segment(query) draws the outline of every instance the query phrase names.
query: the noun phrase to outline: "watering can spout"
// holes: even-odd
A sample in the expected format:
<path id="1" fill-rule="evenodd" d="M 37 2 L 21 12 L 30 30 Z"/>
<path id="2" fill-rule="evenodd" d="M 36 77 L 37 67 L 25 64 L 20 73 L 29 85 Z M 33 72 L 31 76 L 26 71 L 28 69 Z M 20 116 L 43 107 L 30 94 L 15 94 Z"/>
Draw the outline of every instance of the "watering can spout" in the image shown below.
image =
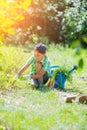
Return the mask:
<path id="1" fill-rule="evenodd" d="M 72 66 L 74 67 L 69 71 L 69 75 L 70 74 L 75 70 L 77 70 L 78 66 L 77 68 L 77 65 Z"/>

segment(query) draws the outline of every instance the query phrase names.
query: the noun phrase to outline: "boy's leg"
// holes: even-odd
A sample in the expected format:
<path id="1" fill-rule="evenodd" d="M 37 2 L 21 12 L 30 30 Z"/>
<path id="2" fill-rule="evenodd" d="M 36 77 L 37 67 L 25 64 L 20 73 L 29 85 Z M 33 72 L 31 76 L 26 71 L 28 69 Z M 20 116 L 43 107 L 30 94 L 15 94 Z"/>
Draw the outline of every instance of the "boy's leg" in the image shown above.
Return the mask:
<path id="1" fill-rule="evenodd" d="M 36 73 L 39 73 L 41 71 L 42 67 L 42 63 L 41 62 L 37 62 L 36 65 Z"/>
<path id="2" fill-rule="evenodd" d="M 49 77 L 47 71 L 43 76 L 43 84 L 44 84 L 48 81 Z"/>
<path id="3" fill-rule="evenodd" d="M 38 80 L 36 79 L 32 79 L 32 85 L 36 88 L 38 88 L 39 84 Z"/>
<path id="4" fill-rule="evenodd" d="M 38 79 L 39 85 L 40 86 L 44 85 L 48 80 L 49 78 L 47 72 L 43 75 L 44 76 Z"/>
<path id="5" fill-rule="evenodd" d="M 44 76 L 38 79 L 39 86 L 41 86 L 47 82 L 49 78 L 47 72 L 43 75 Z M 38 62 L 37 64 L 36 62 L 36 73 L 39 73 L 41 71 L 42 67 L 42 63 Z"/>
<path id="6" fill-rule="evenodd" d="M 39 73 L 41 71 L 42 67 L 42 63 L 41 62 L 37 62 L 36 65 L 36 73 Z M 38 83 L 40 87 L 43 83 L 43 77 L 42 77 L 38 79 Z"/>

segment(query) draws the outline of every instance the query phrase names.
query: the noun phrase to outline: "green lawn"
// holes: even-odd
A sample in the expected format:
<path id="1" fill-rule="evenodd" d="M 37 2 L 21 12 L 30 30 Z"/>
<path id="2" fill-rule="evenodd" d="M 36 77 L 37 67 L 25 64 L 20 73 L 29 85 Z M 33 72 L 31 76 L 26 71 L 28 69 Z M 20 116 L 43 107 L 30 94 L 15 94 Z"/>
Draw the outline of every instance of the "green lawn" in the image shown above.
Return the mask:
<path id="1" fill-rule="evenodd" d="M 18 46 L 20 47 L 5 46 L 1 46 L 0 49 L 0 130 L 5 130 L 7 127 L 7 130 L 87 130 L 87 105 L 74 102 L 73 104 L 66 103 L 64 99 L 65 99 L 66 95 L 72 94 L 83 94 L 87 95 L 87 50 L 82 50 L 82 54 L 80 55 L 75 55 L 75 49 L 71 49 L 67 47 L 65 49 L 61 46 L 56 46 L 52 45 L 46 50 L 48 50 L 47 55 L 50 57 L 52 65 L 57 65 L 61 66 L 65 65 L 66 67 L 70 69 L 72 68 L 74 64 L 78 64 L 79 59 L 82 57 L 84 60 L 84 66 L 82 71 L 76 71 L 71 75 L 73 76 L 72 83 L 66 82 L 65 87 L 67 91 L 66 93 L 53 89 L 47 88 L 43 88 L 39 90 L 33 90 L 30 85 L 29 87 L 28 81 L 24 80 L 16 79 L 15 81 L 15 76 L 18 71 L 20 68 L 26 61 L 31 55 L 33 52 L 33 47 L 31 46 L 26 47 Z M 6 86 L 11 83 L 13 83 L 12 88 L 6 89 Z M 30 69 L 27 69 L 25 73 L 23 74 L 25 74 L 29 73 Z"/>

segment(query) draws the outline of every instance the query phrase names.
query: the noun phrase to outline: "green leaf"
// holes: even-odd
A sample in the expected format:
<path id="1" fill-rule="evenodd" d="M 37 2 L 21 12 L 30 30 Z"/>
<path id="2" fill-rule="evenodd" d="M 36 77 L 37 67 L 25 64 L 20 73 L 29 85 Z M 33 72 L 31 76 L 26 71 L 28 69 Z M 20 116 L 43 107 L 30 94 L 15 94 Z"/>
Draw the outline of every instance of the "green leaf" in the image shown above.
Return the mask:
<path id="1" fill-rule="evenodd" d="M 82 53 L 82 48 L 83 47 L 79 46 L 76 48 L 75 55 L 81 55 Z"/>
<path id="2" fill-rule="evenodd" d="M 5 127 L 0 125 L 0 130 L 5 130 Z"/>
<path id="3" fill-rule="evenodd" d="M 21 75 L 19 77 L 20 80 L 26 80 L 26 78 Z"/>
<path id="4" fill-rule="evenodd" d="M 3 69 L 1 65 L 0 67 L 0 71 L 3 71 Z"/>
<path id="5" fill-rule="evenodd" d="M 78 63 L 78 67 L 79 69 L 83 69 L 84 63 L 83 58 L 81 58 Z"/>
<path id="6" fill-rule="evenodd" d="M 84 36 L 83 39 L 86 44 L 87 44 L 87 36 Z"/>
<path id="7" fill-rule="evenodd" d="M 72 48 L 76 48 L 76 47 L 80 46 L 80 41 L 78 40 L 76 40 L 72 42 L 71 46 Z"/>

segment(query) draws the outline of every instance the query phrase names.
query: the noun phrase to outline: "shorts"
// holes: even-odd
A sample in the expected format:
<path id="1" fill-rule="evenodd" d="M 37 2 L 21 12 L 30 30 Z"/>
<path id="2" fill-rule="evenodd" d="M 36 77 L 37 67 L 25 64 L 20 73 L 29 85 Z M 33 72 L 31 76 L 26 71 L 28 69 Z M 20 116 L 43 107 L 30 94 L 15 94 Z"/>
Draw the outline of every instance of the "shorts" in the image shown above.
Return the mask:
<path id="1" fill-rule="evenodd" d="M 49 77 L 47 72 L 43 75 L 44 76 L 38 79 L 32 79 L 35 86 L 38 87 L 43 85 L 48 81 Z"/>

